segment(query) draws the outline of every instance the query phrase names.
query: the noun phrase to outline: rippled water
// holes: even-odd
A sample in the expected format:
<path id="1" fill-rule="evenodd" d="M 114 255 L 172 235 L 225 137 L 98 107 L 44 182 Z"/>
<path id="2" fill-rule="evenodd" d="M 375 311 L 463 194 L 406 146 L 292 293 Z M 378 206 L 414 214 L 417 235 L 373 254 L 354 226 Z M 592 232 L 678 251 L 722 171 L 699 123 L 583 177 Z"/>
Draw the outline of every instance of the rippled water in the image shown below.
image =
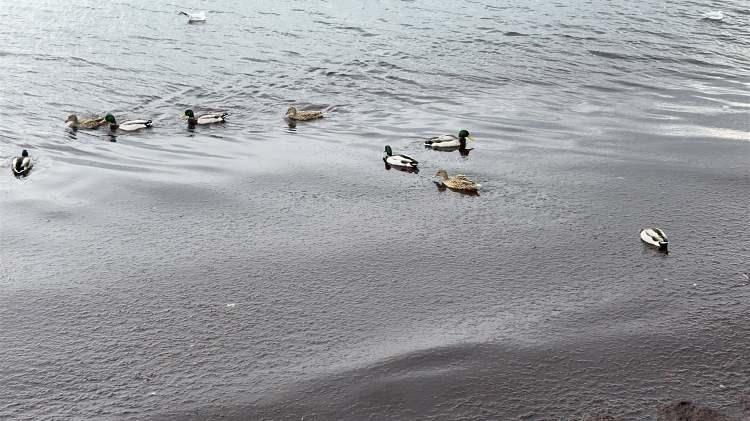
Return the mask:
<path id="1" fill-rule="evenodd" d="M 649 419 L 657 402 L 679 398 L 695 399 L 730 414 L 739 414 L 739 396 L 749 393 L 750 215 L 750 10 L 744 1 L 640 2 L 321 1 L 101 2 L 17 2 L 0 7 L 0 158 L 0 375 L 0 419 L 361 419 L 537 419 L 575 416 L 608 410 L 627 419 Z M 66 132 L 62 121 L 70 112 L 153 119 L 153 130 L 110 138 L 103 132 Z M 423 150 L 423 138 L 468 128 L 478 141 L 469 156 Z M 467 174 L 484 184 L 479 198 L 438 191 L 429 177 L 439 168 Z M 185 108 L 230 110 L 227 124 L 189 132 L 178 117 Z M 385 143 L 420 160 L 420 175 L 384 170 L 381 155 Z M 642 247 L 637 231 L 655 224 L 671 235 L 671 252 L 667 257 Z M 289 128 L 281 117 L 291 103 L 303 108 L 325 108 L 329 118 Z M 27 148 L 36 164 L 27 180 L 10 176 L 10 158 Z M 209 10 L 207 24 L 187 25 L 179 7 Z M 704 12 L 724 11 L 721 23 L 701 18 Z"/>

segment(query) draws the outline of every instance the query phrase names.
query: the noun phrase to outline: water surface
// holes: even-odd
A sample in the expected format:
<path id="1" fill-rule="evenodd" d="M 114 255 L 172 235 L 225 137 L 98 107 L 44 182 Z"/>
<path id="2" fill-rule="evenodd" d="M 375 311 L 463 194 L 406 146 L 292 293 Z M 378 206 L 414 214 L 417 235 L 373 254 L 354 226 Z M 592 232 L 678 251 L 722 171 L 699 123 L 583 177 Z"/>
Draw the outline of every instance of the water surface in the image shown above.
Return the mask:
<path id="1" fill-rule="evenodd" d="M 749 237 L 750 139 L 750 13 L 743 2 L 583 2 L 378 1 L 370 2 L 220 1 L 178 3 L 69 1 L 14 3 L 1 8 L 0 46 L 0 153 L 4 174 L 0 184 L 0 419 L 202 419 L 222 416 L 250 419 L 539 419 L 577 416 L 605 410 L 632 420 L 653 418 L 656 402 L 692 398 L 730 414 L 739 414 L 739 396 L 748 393 L 750 332 Z M 153 130 L 110 138 L 103 132 L 66 132 L 62 121 L 70 113 L 153 119 Z M 468 129 L 478 141 L 469 156 L 423 150 L 424 137 Z M 438 191 L 430 178 L 438 168 L 467 174 L 484 185 L 479 198 Z M 227 124 L 188 131 L 178 115 L 185 109 L 231 111 Z M 419 175 L 385 170 L 380 155 L 386 144 L 421 161 Z M 637 233 L 645 226 L 661 226 L 672 238 L 668 257 L 643 247 Z M 325 109 L 328 118 L 289 128 L 281 117 L 288 106 Z M 9 162 L 24 147 L 36 161 L 31 177 L 19 181 L 10 176 Z M 206 25 L 187 25 L 179 7 L 209 10 Z M 712 9 L 725 12 L 722 23 L 701 19 Z"/>

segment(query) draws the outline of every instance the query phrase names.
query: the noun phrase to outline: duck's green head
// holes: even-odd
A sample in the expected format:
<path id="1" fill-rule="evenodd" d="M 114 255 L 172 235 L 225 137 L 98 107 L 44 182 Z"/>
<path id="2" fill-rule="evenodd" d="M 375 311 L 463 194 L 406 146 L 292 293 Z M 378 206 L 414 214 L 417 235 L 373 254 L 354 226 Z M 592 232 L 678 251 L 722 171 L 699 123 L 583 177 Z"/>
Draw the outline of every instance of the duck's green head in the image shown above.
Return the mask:
<path id="1" fill-rule="evenodd" d="M 193 110 L 189 109 L 188 109 L 184 112 L 184 116 L 190 118 L 195 118 Z"/>
<path id="2" fill-rule="evenodd" d="M 388 156 L 392 156 L 392 150 L 390 146 L 388 145 L 386 145 L 385 148 L 385 154 Z"/>
<path id="3" fill-rule="evenodd" d="M 24 149 L 25 150 L 22 150 L 21 156 L 23 157 L 27 157 L 29 156 L 28 151 Z"/>
<path id="4" fill-rule="evenodd" d="M 111 124 L 116 124 L 116 121 L 113 115 L 111 114 L 106 114 L 105 119 L 105 121 Z"/>
<path id="5" fill-rule="evenodd" d="M 468 140 L 474 141 L 474 140 L 470 135 L 470 134 L 467 130 L 463 129 L 459 131 L 458 135 L 460 139 L 465 138 L 470 139 Z"/>

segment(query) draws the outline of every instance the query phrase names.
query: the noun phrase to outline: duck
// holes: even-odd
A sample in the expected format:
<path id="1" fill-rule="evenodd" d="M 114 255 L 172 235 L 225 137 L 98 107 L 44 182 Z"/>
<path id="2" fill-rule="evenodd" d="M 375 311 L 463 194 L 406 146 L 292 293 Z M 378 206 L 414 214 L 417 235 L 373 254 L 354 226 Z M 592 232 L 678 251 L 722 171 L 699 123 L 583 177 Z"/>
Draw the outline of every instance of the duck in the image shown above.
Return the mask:
<path id="1" fill-rule="evenodd" d="M 721 11 L 715 10 L 717 11 L 711 11 L 704 14 L 702 18 L 705 20 L 716 21 L 722 21 L 724 18 L 724 13 Z"/>
<path id="2" fill-rule="evenodd" d="M 446 171 L 441 169 L 436 172 L 435 176 L 441 177 L 441 180 L 437 183 L 452 190 L 457 191 L 476 193 L 479 189 L 481 185 L 471 180 L 467 177 L 465 175 L 459 174 L 452 177 L 449 177 Z"/>
<path id="3" fill-rule="evenodd" d="M 101 118 L 83 119 L 79 120 L 76 114 L 70 114 L 65 121 L 66 126 L 74 130 L 79 129 L 96 129 L 101 126 L 106 124 L 105 118 Z"/>
<path id="4" fill-rule="evenodd" d="M 651 227 L 653 228 L 646 228 L 641 230 L 640 235 L 641 240 L 649 245 L 657 248 L 660 252 L 668 253 L 668 239 L 664 231 L 659 228 Z"/>
<path id="5" fill-rule="evenodd" d="M 181 11 L 177 14 L 182 15 L 183 15 L 188 17 L 188 23 L 204 23 L 206 20 L 206 13 L 205 11 L 190 13 L 182 11 Z"/>
<path id="6" fill-rule="evenodd" d="M 151 127 L 152 120 L 139 119 L 133 120 L 129 120 L 118 124 L 112 114 L 107 114 L 105 117 L 105 121 L 110 124 L 110 129 L 113 133 L 118 130 L 125 131 L 135 131 Z"/>
<path id="7" fill-rule="evenodd" d="M 304 121 L 312 120 L 324 117 L 323 112 L 318 110 L 298 111 L 295 106 L 290 106 L 286 112 L 286 116 L 289 120 Z"/>
<path id="8" fill-rule="evenodd" d="M 32 169 L 33 164 L 27 150 L 23 149 L 20 157 L 16 157 L 12 159 L 11 166 L 12 172 L 17 178 L 26 177 Z"/>
<path id="9" fill-rule="evenodd" d="M 466 139 L 474 141 L 467 130 L 459 130 L 458 136 L 452 135 L 443 135 L 431 138 L 425 141 L 425 147 L 438 150 L 445 150 L 466 149 Z"/>
<path id="10" fill-rule="evenodd" d="M 386 144 L 384 153 L 383 160 L 386 164 L 395 167 L 402 167 L 412 169 L 417 169 L 418 161 L 408 156 L 400 154 L 398 155 L 394 155 L 390 146 Z"/>
<path id="11" fill-rule="evenodd" d="M 187 118 L 189 128 L 195 128 L 196 125 L 205 125 L 225 122 L 225 118 L 229 114 L 226 112 L 222 112 L 208 113 L 202 114 L 196 117 L 192 109 L 188 109 L 183 113 L 183 118 Z"/>

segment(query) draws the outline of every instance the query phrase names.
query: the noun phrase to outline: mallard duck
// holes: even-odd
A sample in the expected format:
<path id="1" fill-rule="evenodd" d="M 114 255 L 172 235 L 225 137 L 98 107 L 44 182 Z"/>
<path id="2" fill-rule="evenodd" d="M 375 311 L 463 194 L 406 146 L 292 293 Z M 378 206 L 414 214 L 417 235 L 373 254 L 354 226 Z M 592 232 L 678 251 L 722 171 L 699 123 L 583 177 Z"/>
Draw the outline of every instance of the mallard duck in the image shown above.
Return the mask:
<path id="1" fill-rule="evenodd" d="M 418 165 L 418 161 L 412 158 L 405 155 L 393 155 L 391 147 L 387 144 L 385 147 L 385 152 L 383 157 L 383 161 L 387 164 L 391 166 L 398 167 L 402 167 L 416 169 Z"/>
<path id="2" fill-rule="evenodd" d="M 481 185 L 471 180 L 464 175 L 460 174 L 451 177 L 450 178 L 445 170 L 439 169 L 435 175 L 436 176 L 441 177 L 440 184 L 452 190 L 468 192 L 477 192 Z"/>
<path id="3" fill-rule="evenodd" d="M 181 11 L 177 14 L 182 15 L 183 15 L 188 17 L 188 23 L 202 23 L 206 21 L 206 12 L 204 11 L 192 13 L 184 12 L 185 11 Z"/>
<path id="4" fill-rule="evenodd" d="M 135 131 L 151 127 L 152 120 L 139 119 L 135 120 L 129 120 L 118 124 L 112 114 L 108 114 L 105 116 L 105 120 L 110 126 L 110 130 L 114 132 L 118 130 L 125 131 Z"/>
<path id="5" fill-rule="evenodd" d="M 11 163 L 12 173 L 17 177 L 26 177 L 32 169 L 33 164 L 27 150 L 24 149 L 22 152 L 20 157 L 16 157 L 12 159 Z"/>
<path id="6" fill-rule="evenodd" d="M 466 149 L 466 140 L 474 141 L 467 130 L 459 130 L 458 137 L 453 135 L 444 135 L 428 139 L 424 144 L 426 147 L 434 149 Z"/>
<path id="7" fill-rule="evenodd" d="M 303 111 L 298 111 L 294 106 L 290 106 L 286 113 L 286 117 L 291 120 L 301 121 L 305 121 L 312 120 L 324 117 L 322 111 L 313 110 Z"/>
<path id="8" fill-rule="evenodd" d="M 642 241 L 653 247 L 657 247 L 659 251 L 663 252 L 668 253 L 668 239 L 665 233 L 661 229 L 657 228 L 648 228 L 641 230 L 640 235 Z"/>
<path id="9" fill-rule="evenodd" d="M 67 118 L 65 122 L 66 126 L 73 129 L 96 129 L 107 123 L 104 118 L 83 119 L 79 120 L 76 114 L 70 114 Z"/>
<path id="10" fill-rule="evenodd" d="M 225 117 L 228 116 L 228 112 L 224 112 L 208 113 L 202 114 L 196 117 L 193 110 L 189 109 L 184 112 L 183 117 L 188 119 L 188 127 L 193 128 L 197 125 L 205 125 L 225 122 Z"/>

